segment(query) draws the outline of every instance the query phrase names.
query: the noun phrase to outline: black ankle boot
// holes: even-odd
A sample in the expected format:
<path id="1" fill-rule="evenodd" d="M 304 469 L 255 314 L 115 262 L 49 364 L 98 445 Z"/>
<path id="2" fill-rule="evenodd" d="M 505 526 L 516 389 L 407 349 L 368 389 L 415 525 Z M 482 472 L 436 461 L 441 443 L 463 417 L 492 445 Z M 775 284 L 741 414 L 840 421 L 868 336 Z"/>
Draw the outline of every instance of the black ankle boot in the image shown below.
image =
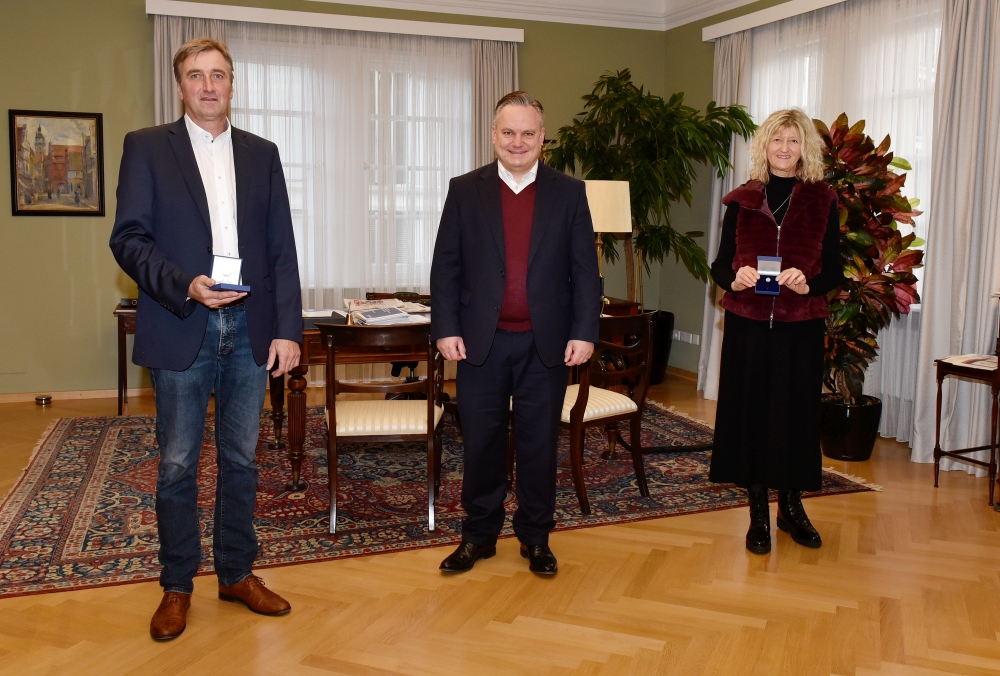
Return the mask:
<path id="1" fill-rule="evenodd" d="M 801 491 L 797 490 L 779 491 L 777 525 L 782 530 L 788 533 L 796 543 L 809 548 L 819 548 L 823 544 L 820 535 L 811 523 L 805 512 L 801 499 Z"/>
<path id="2" fill-rule="evenodd" d="M 768 494 L 766 487 L 758 490 L 752 488 L 748 490 L 750 514 L 750 526 L 746 536 L 746 548 L 756 554 L 768 554 L 771 550 L 770 515 L 769 511 Z"/>

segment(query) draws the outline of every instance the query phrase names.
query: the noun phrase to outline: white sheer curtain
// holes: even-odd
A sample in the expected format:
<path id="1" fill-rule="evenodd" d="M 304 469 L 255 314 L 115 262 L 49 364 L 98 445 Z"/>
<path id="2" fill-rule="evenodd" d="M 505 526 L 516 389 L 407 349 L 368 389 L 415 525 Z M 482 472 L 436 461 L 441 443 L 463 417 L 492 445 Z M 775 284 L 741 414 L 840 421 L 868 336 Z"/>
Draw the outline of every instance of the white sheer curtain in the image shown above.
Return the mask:
<path id="1" fill-rule="evenodd" d="M 759 124 L 774 110 L 798 106 L 811 116 L 830 124 L 844 111 L 852 122 L 866 120 L 866 132 L 878 142 L 889 133 L 894 153 L 912 164 L 903 194 L 920 199 L 925 215 L 917 219 L 916 235 L 925 237 L 928 211 L 933 207 L 930 197 L 935 78 L 944 0 L 854 0 L 753 29 L 749 112 Z M 917 348 L 920 324 L 917 312 L 880 333 L 881 358 L 871 366 L 864 391 L 885 401 L 881 431 L 908 441 L 912 428 Z M 712 345 L 722 336 L 713 335 Z"/>
<path id="2" fill-rule="evenodd" d="M 354 32 L 234 22 L 227 29 L 227 41 L 235 61 L 237 83 L 233 106 L 233 125 L 270 139 L 279 146 L 289 188 L 305 307 L 322 308 L 342 307 L 343 297 L 363 297 L 365 291 L 428 290 L 431 254 L 449 179 L 472 169 L 472 54 L 470 41 L 377 33 Z"/>

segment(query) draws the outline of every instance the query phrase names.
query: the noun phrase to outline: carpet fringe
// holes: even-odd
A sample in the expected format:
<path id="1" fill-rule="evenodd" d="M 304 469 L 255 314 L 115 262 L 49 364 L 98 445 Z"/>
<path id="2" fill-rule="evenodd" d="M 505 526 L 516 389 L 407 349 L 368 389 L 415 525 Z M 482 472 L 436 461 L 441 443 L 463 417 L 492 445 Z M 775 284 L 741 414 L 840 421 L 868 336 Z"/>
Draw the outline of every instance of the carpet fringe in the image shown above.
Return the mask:
<path id="1" fill-rule="evenodd" d="M 647 399 L 645 403 L 647 405 L 651 405 L 661 410 L 704 426 L 710 429 L 714 430 L 714 426 L 703 420 L 690 415 L 680 410 L 673 406 L 668 407 L 658 401 Z"/>
<path id="2" fill-rule="evenodd" d="M 56 418 L 49 422 L 39 440 L 30 453 L 27 463 L 22 469 L 20 474 L 9 491 L 0 498 L 0 510 L 4 507 L 8 499 L 20 485 L 32 463 L 40 451 L 42 447 L 49 438 L 55 427 L 63 418 Z"/>
<path id="3" fill-rule="evenodd" d="M 862 485 L 874 491 L 881 492 L 884 490 L 883 486 L 869 482 L 862 477 L 843 472 L 830 467 L 823 467 L 823 471 L 839 476 L 854 483 Z"/>

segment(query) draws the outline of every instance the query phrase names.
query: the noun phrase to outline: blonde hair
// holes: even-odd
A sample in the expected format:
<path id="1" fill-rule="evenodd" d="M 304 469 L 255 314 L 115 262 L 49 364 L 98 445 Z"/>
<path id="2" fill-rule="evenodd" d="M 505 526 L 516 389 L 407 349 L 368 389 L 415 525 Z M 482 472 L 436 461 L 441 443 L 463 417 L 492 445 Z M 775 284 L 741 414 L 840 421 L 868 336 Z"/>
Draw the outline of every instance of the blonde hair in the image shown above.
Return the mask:
<path id="1" fill-rule="evenodd" d="M 752 139 L 750 151 L 750 166 L 749 177 L 767 184 L 770 176 L 767 149 L 769 142 L 779 131 L 788 127 L 794 127 L 798 130 L 801 148 L 801 155 L 796 170 L 796 176 L 806 182 L 815 182 L 824 179 L 825 169 L 823 158 L 823 142 L 812 120 L 801 110 L 795 108 L 773 112 L 757 130 Z"/>
<path id="2" fill-rule="evenodd" d="M 234 77 L 234 69 L 232 57 L 225 43 L 207 38 L 197 38 L 189 41 L 182 45 L 174 56 L 173 61 L 173 71 L 177 83 L 181 83 L 181 75 L 180 66 L 189 57 L 209 51 L 218 51 L 230 67 L 230 80 L 233 81 Z"/>

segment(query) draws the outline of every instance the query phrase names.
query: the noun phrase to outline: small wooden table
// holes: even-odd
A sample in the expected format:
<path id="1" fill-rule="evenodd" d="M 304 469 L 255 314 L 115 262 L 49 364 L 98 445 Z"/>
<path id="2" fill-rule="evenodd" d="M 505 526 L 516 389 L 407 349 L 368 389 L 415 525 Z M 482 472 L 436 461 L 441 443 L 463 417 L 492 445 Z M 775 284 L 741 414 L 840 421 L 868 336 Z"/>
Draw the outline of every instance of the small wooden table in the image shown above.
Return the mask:
<path id="1" fill-rule="evenodd" d="M 940 458 L 947 457 L 987 468 L 990 480 L 989 491 L 989 505 L 993 506 L 997 476 L 998 418 L 1000 399 L 1000 368 L 989 370 L 956 364 L 937 359 L 935 360 L 937 384 L 934 461 L 934 486 L 938 487 Z M 960 377 L 991 385 L 991 422 L 990 443 L 986 445 L 948 451 L 941 450 L 940 436 L 942 405 L 942 387 L 944 379 L 949 376 Z M 990 458 L 988 462 L 966 457 L 965 454 L 983 450 L 990 450 Z M 998 337 L 997 352 L 1000 355 L 1000 337 Z"/>
<path id="2" fill-rule="evenodd" d="M 136 307 L 131 305 L 120 305 L 115 308 L 113 314 L 117 317 L 118 329 L 118 400 L 117 415 L 121 416 L 123 412 L 123 403 L 128 403 L 127 386 L 127 357 L 126 334 L 135 334 L 136 324 Z"/>

